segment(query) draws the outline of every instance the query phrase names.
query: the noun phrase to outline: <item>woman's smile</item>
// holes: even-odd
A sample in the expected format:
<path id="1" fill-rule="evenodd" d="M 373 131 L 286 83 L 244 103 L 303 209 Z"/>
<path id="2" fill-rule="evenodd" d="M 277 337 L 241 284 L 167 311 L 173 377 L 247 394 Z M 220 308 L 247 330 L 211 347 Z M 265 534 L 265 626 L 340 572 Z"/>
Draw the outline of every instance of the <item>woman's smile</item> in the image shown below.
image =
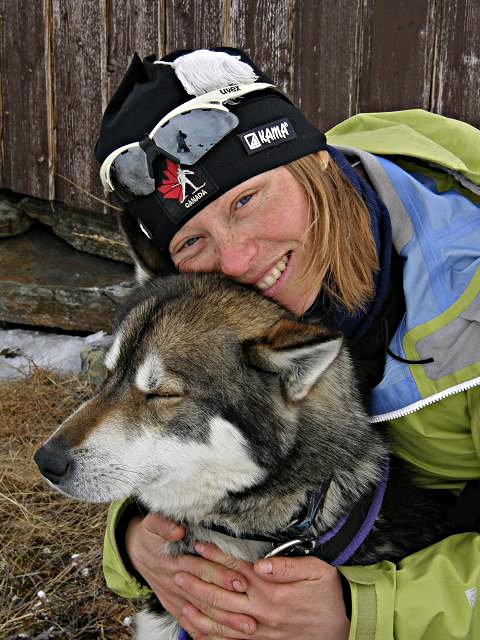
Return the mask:
<path id="1" fill-rule="evenodd" d="M 273 290 L 275 284 L 279 283 L 283 273 L 286 269 L 289 261 L 290 256 L 290 252 L 289 252 L 279 260 L 270 272 L 259 281 L 254 284 L 255 288 L 261 291 L 266 295 L 268 295 L 267 292 L 272 293 L 272 288 Z"/>

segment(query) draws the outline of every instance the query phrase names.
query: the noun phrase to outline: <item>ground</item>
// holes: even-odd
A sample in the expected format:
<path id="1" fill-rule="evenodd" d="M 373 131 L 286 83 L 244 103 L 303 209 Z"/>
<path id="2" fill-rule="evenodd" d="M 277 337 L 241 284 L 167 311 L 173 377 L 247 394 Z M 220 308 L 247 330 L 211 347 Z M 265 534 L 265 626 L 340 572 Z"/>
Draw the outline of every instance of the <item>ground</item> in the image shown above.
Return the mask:
<path id="1" fill-rule="evenodd" d="M 134 612 L 133 605 L 110 592 L 105 585 L 101 568 L 101 555 L 107 508 L 103 505 L 89 505 L 66 498 L 49 489 L 41 477 L 33 460 L 35 450 L 67 415 L 92 392 L 75 374 L 53 373 L 31 364 L 30 373 L 16 379 L 0 380 L 0 538 L 0 638 L 7 640 L 28 639 L 35 640 L 91 640 L 95 639 L 124 640 L 132 636 L 128 622 Z"/>

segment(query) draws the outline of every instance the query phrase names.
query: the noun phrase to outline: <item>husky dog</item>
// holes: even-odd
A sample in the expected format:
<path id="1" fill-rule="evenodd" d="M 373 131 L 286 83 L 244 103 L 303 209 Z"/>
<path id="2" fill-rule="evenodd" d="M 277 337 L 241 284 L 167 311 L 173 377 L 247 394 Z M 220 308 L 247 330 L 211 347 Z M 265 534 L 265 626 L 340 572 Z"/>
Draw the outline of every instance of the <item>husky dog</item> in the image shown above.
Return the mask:
<path id="1" fill-rule="evenodd" d="M 356 383 L 354 369 L 343 339 L 318 325 L 302 323 L 276 303 L 243 286 L 216 275 L 200 274 L 153 279 L 143 287 L 120 323 L 105 363 L 110 375 L 101 391 L 67 419 L 34 456 L 43 475 L 61 493 L 91 502 L 108 502 L 132 496 L 148 510 L 156 511 L 187 526 L 187 538 L 167 548 L 172 555 L 193 551 L 193 540 L 213 541 L 228 553 L 251 562 L 271 552 L 313 553 L 335 564 L 364 564 L 387 558 L 394 561 L 434 541 L 447 508 L 440 493 L 424 491 L 410 484 L 398 463 L 392 463 L 388 474 L 388 450 L 379 427 L 371 425 Z M 177 629 L 169 614 L 140 614 L 137 637 L 176 637 Z"/>

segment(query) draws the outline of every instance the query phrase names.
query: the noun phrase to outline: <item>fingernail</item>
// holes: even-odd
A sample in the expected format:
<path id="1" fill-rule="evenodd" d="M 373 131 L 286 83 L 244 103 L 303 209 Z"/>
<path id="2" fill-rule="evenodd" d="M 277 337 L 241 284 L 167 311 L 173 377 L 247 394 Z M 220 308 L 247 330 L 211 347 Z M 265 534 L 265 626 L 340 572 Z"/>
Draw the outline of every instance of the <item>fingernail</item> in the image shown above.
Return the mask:
<path id="1" fill-rule="evenodd" d="M 201 542 L 196 542 L 194 546 L 195 550 L 199 553 L 203 553 L 205 550 L 205 544 Z"/>
<path id="2" fill-rule="evenodd" d="M 233 580 L 232 585 L 235 591 L 240 592 L 244 592 L 245 590 L 245 588 L 243 584 L 238 580 Z"/>
<path id="3" fill-rule="evenodd" d="M 269 574 L 273 573 L 273 567 L 271 562 L 267 561 L 262 561 L 257 564 L 258 571 L 263 574 Z"/>
<path id="4" fill-rule="evenodd" d="M 242 630 L 246 633 L 250 634 L 252 633 L 252 629 L 250 625 L 245 623 L 245 624 L 240 625 L 242 626 Z"/>
<path id="5" fill-rule="evenodd" d="M 167 540 L 168 539 L 172 541 L 173 541 L 180 536 L 181 532 L 181 529 L 177 526 L 179 525 L 172 525 L 168 530 L 166 533 Z"/>

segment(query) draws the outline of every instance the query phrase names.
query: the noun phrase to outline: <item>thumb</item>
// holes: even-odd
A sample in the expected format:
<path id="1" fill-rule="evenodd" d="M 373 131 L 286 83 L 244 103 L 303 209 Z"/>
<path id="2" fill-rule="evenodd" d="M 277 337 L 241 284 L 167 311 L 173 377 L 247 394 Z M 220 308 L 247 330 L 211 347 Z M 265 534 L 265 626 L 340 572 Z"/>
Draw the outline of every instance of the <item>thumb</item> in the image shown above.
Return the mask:
<path id="1" fill-rule="evenodd" d="M 152 533 L 160 536 L 165 540 L 172 542 L 176 542 L 185 536 L 185 528 L 173 521 L 164 517 L 159 514 L 154 512 L 149 512 L 143 520 L 143 524 L 144 528 Z"/>
<path id="2" fill-rule="evenodd" d="M 318 558 L 312 557 L 301 558 L 295 557 L 280 557 L 258 560 L 254 565 L 254 569 L 257 574 L 265 580 L 284 583 L 320 579 L 333 570 L 333 567 Z"/>

